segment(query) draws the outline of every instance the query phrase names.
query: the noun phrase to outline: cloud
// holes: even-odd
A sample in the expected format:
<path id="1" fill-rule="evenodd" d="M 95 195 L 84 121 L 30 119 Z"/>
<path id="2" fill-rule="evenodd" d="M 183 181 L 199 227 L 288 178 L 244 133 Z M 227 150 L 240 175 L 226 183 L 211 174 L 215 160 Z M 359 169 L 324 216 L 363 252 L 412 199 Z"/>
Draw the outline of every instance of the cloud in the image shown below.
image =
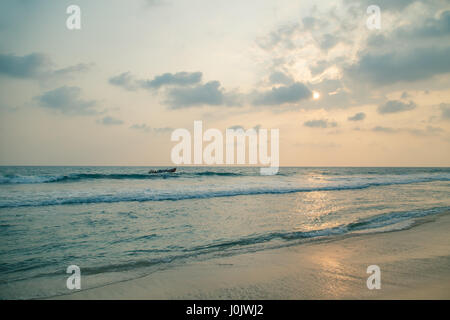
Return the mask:
<path id="1" fill-rule="evenodd" d="M 124 123 L 122 120 L 108 116 L 106 116 L 96 122 L 98 123 L 109 126 L 114 125 L 120 125 Z"/>
<path id="2" fill-rule="evenodd" d="M 85 72 L 91 69 L 91 68 L 93 64 L 87 64 L 82 63 L 75 65 L 60 69 L 54 70 L 53 73 L 55 75 L 65 75 L 77 72 Z"/>
<path id="3" fill-rule="evenodd" d="M 174 74 L 170 73 L 166 73 L 161 75 L 155 76 L 153 80 L 147 80 L 141 81 L 141 86 L 144 88 L 148 88 L 157 89 L 163 86 L 169 85 L 180 86 L 187 86 L 197 84 L 201 82 L 202 78 L 202 72 L 179 72 Z"/>
<path id="4" fill-rule="evenodd" d="M 446 120 L 450 120 L 450 104 L 442 103 L 440 105 L 442 119 Z"/>
<path id="5" fill-rule="evenodd" d="M 130 72 L 125 72 L 115 76 L 108 79 L 109 83 L 116 86 L 122 87 L 128 90 L 134 90 L 137 88 L 136 81 Z"/>
<path id="6" fill-rule="evenodd" d="M 309 68 L 312 75 L 314 76 L 323 72 L 329 65 L 329 63 L 325 60 L 318 60 L 310 65 Z"/>
<path id="7" fill-rule="evenodd" d="M 90 69 L 91 65 L 82 63 L 64 68 L 58 69 L 53 69 L 51 59 L 46 55 L 38 53 L 33 53 L 23 56 L 18 56 L 11 54 L 0 54 L 0 75 L 10 76 L 9 77 L 26 79 L 27 78 L 35 79 L 47 77 L 67 75 L 77 72 L 83 72 Z"/>
<path id="8" fill-rule="evenodd" d="M 291 103 L 312 97 L 312 92 L 302 83 L 292 83 L 293 81 L 289 76 L 281 72 L 273 72 L 268 80 L 272 83 L 282 83 L 287 85 L 275 87 L 268 91 L 254 92 L 248 95 L 244 95 L 237 92 L 225 91 L 221 86 L 220 82 L 216 80 L 201 84 L 202 76 L 202 72 L 179 72 L 174 74 L 168 73 L 156 76 L 151 80 L 136 80 L 128 71 L 108 79 L 110 84 L 122 87 L 128 90 L 134 90 L 138 88 L 154 89 L 156 90 L 164 86 L 171 86 L 164 91 L 166 97 L 164 103 L 173 109 L 185 108 L 208 105 L 211 106 L 240 106 L 243 100 L 250 99 L 250 103 L 254 105 L 280 105 L 286 103 Z"/>
<path id="9" fill-rule="evenodd" d="M 302 100 L 310 98 L 312 96 L 312 92 L 302 83 L 296 82 L 291 85 L 287 86 L 275 87 L 270 90 L 264 92 L 260 92 L 254 93 L 253 104 L 258 106 L 259 105 L 279 105 L 287 103 L 293 103 L 298 102 Z"/>
<path id="10" fill-rule="evenodd" d="M 271 84 L 281 84 L 288 85 L 294 82 L 292 78 L 284 73 L 282 72 L 277 71 L 275 72 L 274 72 L 270 75 L 269 80 Z"/>
<path id="11" fill-rule="evenodd" d="M 331 34 L 324 34 L 322 38 L 319 43 L 321 49 L 324 50 L 328 50 L 334 47 L 339 41 L 337 37 Z"/>
<path id="12" fill-rule="evenodd" d="M 372 131 L 376 132 L 391 133 L 397 132 L 397 130 L 389 127 L 377 126 L 373 128 Z"/>
<path id="13" fill-rule="evenodd" d="M 359 0 L 343 0 L 347 3 L 336 8 L 317 6 L 301 22 L 281 24 L 265 36 L 258 37 L 256 41 L 259 49 L 260 58 L 269 71 L 278 70 L 286 74 L 292 74 L 311 90 L 318 91 L 321 96 L 319 100 L 303 101 L 302 108 L 322 108 L 327 109 L 383 103 L 385 96 L 392 92 L 402 90 L 411 91 L 424 85 L 431 89 L 445 86 L 446 77 L 432 78 L 436 75 L 450 75 L 450 46 L 447 38 L 436 38 L 448 35 L 450 10 L 434 16 L 445 8 L 440 1 L 382 0 L 378 3 L 364 0 L 362 6 Z M 367 17 L 366 8 L 371 4 L 380 5 L 382 12 L 382 30 L 378 32 L 368 30 L 364 24 Z M 434 38 L 412 38 L 406 41 L 398 36 L 397 31 L 405 26 L 424 33 L 425 29 L 436 31 Z M 318 86 L 331 80 L 342 82 L 341 87 L 334 90 L 321 90 Z M 274 80 L 272 84 L 291 85 Z M 429 79 L 433 80 L 426 83 L 412 83 Z M 408 7 L 407 12 L 400 11 Z"/>
<path id="14" fill-rule="evenodd" d="M 385 44 L 387 40 L 385 36 L 382 34 L 374 33 L 376 34 L 370 34 L 368 38 L 367 39 L 367 45 L 370 47 L 379 47 Z"/>
<path id="15" fill-rule="evenodd" d="M 318 22 L 316 18 L 309 16 L 302 18 L 302 22 L 304 29 L 312 29 L 316 26 L 317 22 Z"/>
<path id="16" fill-rule="evenodd" d="M 130 90 L 134 90 L 139 88 L 150 89 L 155 91 L 163 87 L 167 86 L 168 88 L 162 92 L 166 95 L 166 99 L 163 103 L 174 109 L 185 108 L 208 105 L 213 106 L 226 105 L 230 106 L 232 105 L 239 106 L 242 98 L 240 94 L 233 92 L 226 92 L 221 86 L 219 81 L 210 81 L 201 85 L 202 76 L 202 72 L 188 72 L 166 73 L 156 76 L 151 80 L 138 80 L 129 72 L 125 72 L 116 76 L 109 78 L 109 83 Z"/>
<path id="17" fill-rule="evenodd" d="M 40 106 L 68 115 L 89 115 L 98 114 L 98 112 L 92 108 L 96 105 L 96 101 L 90 100 L 92 101 L 83 100 L 79 98 L 82 90 L 78 87 L 70 87 L 65 86 L 48 91 L 41 95 L 34 98 L 35 102 L 36 100 Z"/>
<path id="18" fill-rule="evenodd" d="M 428 47 L 426 48 L 418 48 L 412 49 L 402 52 L 393 52 L 381 54 L 377 54 L 365 53 L 361 55 L 359 61 L 355 64 L 345 69 L 346 74 L 359 81 L 367 81 L 377 86 L 387 85 L 402 81 L 409 82 L 426 79 L 436 75 L 450 72 L 450 47 L 438 48 L 440 47 Z"/>
<path id="19" fill-rule="evenodd" d="M 304 126 L 314 128 L 325 128 L 336 127 L 337 125 L 337 123 L 333 121 L 331 122 L 325 119 L 321 119 L 317 120 L 312 120 L 304 122 Z"/>
<path id="20" fill-rule="evenodd" d="M 143 124 L 135 124 L 129 127 L 132 129 L 141 130 L 146 132 L 150 132 L 151 131 L 151 127 L 147 126 L 149 125 Z"/>
<path id="21" fill-rule="evenodd" d="M 408 103 L 404 103 L 400 101 L 396 100 L 389 100 L 384 104 L 378 107 L 377 111 L 381 114 L 395 113 L 402 112 L 410 110 L 415 109 L 417 105 L 413 102 L 411 101 Z"/>
<path id="22" fill-rule="evenodd" d="M 208 105 L 212 106 L 227 105 L 238 105 L 237 97 L 235 95 L 226 93 L 224 91 L 220 86 L 220 81 L 211 81 L 204 84 L 192 87 L 180 88 L 173 88 L 168 91 L 167 100 L 164 102 L 167 104 L 173 109 L 186 108 L 190 107 Z"/>
<path id="23" fill-rule="evenodd" d="M 159 134 L 163 134 L 168 133 L 174 131 L 174 129 L 170 127 L 160 127 L 158 128 L 153 128 L 153 132 Z"/>
<path id="24" fill-rule="evenodd" d="M 396 128 L 380 126 L 377 126 L 373 128 L 372 129 L 373 132 L 378 132 L 390 134 L 399 133 L 408 133 L 417 136 L 425 137 L 426 136 L 434 136 L 439 134 L 444 131 L 442 128 L 428 126 L 424 129 L 412 128 Z"/>
<path id="25" fill-rule="evenodd" d="M 348 120 L 351 121 L 361 121 L 365 119 L 366 118 L 366 114 L 364 112 L 360 112 L 350 117 L 348 117 Z"/>
<path id="26" fill-rule="evenodd" d="M 33 53 L 25 56 L 18 56 L 10 54 L 0 54 L 0 74 L 6 75 L 11 77 L 22 78 L 33 78 L 43 74 L 49 69 L 50 61 L 44 54 Z"/>
<path id="27" fill-rule="evenodd" d="M 109 83 L 117 86 L 122 87 L 128 90 L 134 90 L 138 88 L 150 89 L 154 89 L 156 90 L 164 86 L 189 86 L 197 84 L 201 82 L 202 78 L 202 72 L 179 72 L 174 74 L 170 73 L 164 73 L 164 74 L 155 76 L 152 80 L 138 80 L 129 72 L 125 72 L 115 76 L 109 78 Z"/>
<path id="28" fill-rule="evenodd" d="M 139 130 L 148 133 L 164 134 L 167 133 L 171 132 L 175 129 L 169 127 L 153 128 L 149 126 L 146 124 L 135 124 L 129 127 L 132 129 L 137 130 Z"/>
<path id="29" fill-rule="evenodd" d="M 245 131 L 247 130 L 243 127 L 245 126 L 239 125 L 236 125 L 232 126 L 226 129 L 237 130 L 241 130 Z M 259 131 L 261 129 L 261 125 L 259 124 L 258 124 L 253 127 L 248 129 L 254 129 L 252 130 Z"/>
<path id="30" fill-rule="evenodd" d="M 299 30 L 299 25 L 296 23 L 281 26 L 276 30 L 272 32 L 267 36 L 259 39 L 257 41 L 258 46 L 262 49 L 270 51 L 276 47 L 282 47 L 288 49 L 295 49 L 295 44 L 292 40 L 292 36 L 296 34 Z"/>
<path id="31" fill-rule="evenodd" d="M 442 128 L 430 126 L 427 126 L 424 130 L 422 129 L 414 129 L 416 128 L 410 129 L 404 129 L 409 133 L 418 136 L 430 136 L 437 135 L 444 131 Z"/>
<path id="32" fill-rule="evenodd" d="M 416 39 L 420 37 L 423 38 L 429 38 L 446 36 L 450 36 L 450 11 L 446 11 L 442 12 L 438 18 L 430 18 L 426 19 L 423 23 L 419 24 L 416 23 L 403 26 L 397 29 L 394 35 L 398 38 L 411 38 Z"/>
<path id="33" fill-rule="evenodd" d="M 402 93 L 401 97 L 402 99 L 406 99 L 410 97 L 410 96 L 406 91 Z"/>
<path id="34" fill-rule="evenodd" d="M 226 129 L 235 130 L 245 130 L 243 126 L 239 125 L 236 125 L 232 126 Z"/>

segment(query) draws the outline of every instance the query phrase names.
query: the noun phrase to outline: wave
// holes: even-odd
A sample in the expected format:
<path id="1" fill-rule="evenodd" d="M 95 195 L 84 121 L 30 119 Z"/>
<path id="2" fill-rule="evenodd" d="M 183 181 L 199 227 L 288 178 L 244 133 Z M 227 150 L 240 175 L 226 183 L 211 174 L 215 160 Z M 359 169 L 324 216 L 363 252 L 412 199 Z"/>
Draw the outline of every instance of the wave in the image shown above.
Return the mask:
<path id="1" fill-rule="evenodd" d="M 430 209 L 407 211 L 391 212 L 387 214 L 381 214 L 362 219 L 357 219 L 356 221 L 329 228 L 307 231 L 279 232 L 275 232 L 251 236 L 243 238 L 237 240 L 221 242 L 193 248 L 185 251 L 193 251 L 215 249 L 223 249 L 229 247 L 253 245 L 272 241 L 277 239 L 287 241 L 328 237 L 353 233 L 353 232 L 366 231 L 377 229 L 381 230 L 386 227 L 391 227 L 405 221 L 444 212 L 450 209 L 450 207 L 439 207 Z M 384 232 L 394 230 L 394 228 L 383 229 Z M 403 226 L 404 229 L 411 225 Z"/>
<path id="2" fill-rule="evenodd" d="M 396 177 L 390 177 L 384 180 L 378 179 L 365 179 L 341 181 L 335 181 L 334 184 L 296 187 L 289 184 L 285 186 L 280 185 L 276 188 L 272 184 L 264 187 L 248 187 L 245 184 L 228 186 L 228 189 L 220 189 L 216 190 L 205 188 L 196 190 L 191 185 L 184 189 L 175 188 L 171 190 L 157 190 L 145 189 L 127 192 L 96 194 L 84 196 L 74 195 L 69 194 L 65 195 L 56 195 L 52 198 L 19 200 L 15 199 L 8 199 L 0 201 L 0 208 L 25 207 L 34 207 L 58 205 L 69 205 L 124 202 L 170 201 L 186 200 L 191 199 L 201 199 L 249 195 L 274 194 L 283 194 L 303 192 L 352 190 L 363 189 L 371 187 L 417 183 L 439 181 L 450 181 L 450 176 L 437 175 L 435 176 L 412 176 L 400 178 Z"/>
<path id="3" fill-rule="evenodd" d="M 64 178 L 64 176 L 34 176 L 12 175 L 1 175 L 0 178 L 0 184 L 28 184 L 45 183 L 62 181 Z"/>
<path id="4" fill-rule="evenodd" d="M 34 175 L 30 176 L 18 175 L 0 175 L 0 184 L 32 184 L 47 183 L 68 182 L 72 182 L 84 180 L 95 180 L 99 179 L 108 180 L 144 180 L 159 179 L 199 177 L 206 176 L 211 176 L 232 177 L 243 176 L 247 175 L 242 173 L 224 172 L 204 171 L 202 172 L 197 172 L 193 173 L 189 172 L 170 173 L 144 174 L 139 173 L 125 174 L 112 174 L 90 173 L 85 173 L 62 175 Z"/>
<path id="5" fill-rule="evenodd" d="M 213 254 L 227 255 L 268 249 L 268 248 L 283 247 L 298 243 L 298 241 L 313 241 L 323 239 L 331 239 L 337 236 L 343 236 L 365 231 L 372 233 L 402 230 L 411 227 L 417 218 L 421 218 L 441 213 L 449 210 L 450 207 L 437 207 L 427 209 L 408 211 L 400 211 L 381 214 L 363 219 L 358 219 L 352 222 L 329 228 L 307 231 L 297 231 L 273 232 L 250 235 L 234 240 L 217 240 L 205 245 L 188 248 L 181 248 L 176 252 L 169 250 L 136 250 L 127 252 L 128 256 L 134 256 L 136 251 L 138 256 L 142 253 L 148 253 L 163 252 L 168 254 L 167 256 L 147 259 L 141 259 L 133 261 L 111 264 L 83 268 L 83 274 L 88 275 L 93 275 L 110 272 L 119 272 L 151 267 L 175 262 L 180 260 Z M 402 222 L 412 222 L 399 228 L 395 227 Z M 54 273 L 42 274 L 39 276 L 56 275 L 61 273 Z"/>
<path id="6" fill-rule="evenodd" d="M 87 180 L 149 180 L 187 178 L 215 177 L 261 177 L 259 168 L 253 168 L 256 170 L 239 170 L 238 172 L 222 171 L 213 171 L 209 170 L 203 171 L 179 171 L 175 173 L 157 173 L 153 174 L 143 173 L 76 173 L 53 175 L 49 174 L 45 175 L 0 174 L 0 185 L 15 184 L 29 184 L 54 183 L 77 182 Z M 443 175 L 449 176 L 448 172 L 441 168 L 435 168 L 429 169 L 425 172 L 418 173 L 412 172 L 410 168 L 404 168 L 400 169 L 392 168 L 390 170 L 382 172 L 371 170 L 359 170 L 354 172 L 353 168 L 346 168 L 342 169 L 338 172 L 322 169 L 315 169 L 311 172 L 295 171 L 289 171 L 289 167 L 287 171 L 281 171 L 276 174 L 280 177 L 286 177 L 314 173 L 310 176 L 316 175 L 321 177 L 327 176 L 333 179 L 348 179 L 357 176 L 363 175 L 367 178 L 371 178 L 375 176 L 399 176 L 399 177 L 420 175 L 423 176 Z"/>

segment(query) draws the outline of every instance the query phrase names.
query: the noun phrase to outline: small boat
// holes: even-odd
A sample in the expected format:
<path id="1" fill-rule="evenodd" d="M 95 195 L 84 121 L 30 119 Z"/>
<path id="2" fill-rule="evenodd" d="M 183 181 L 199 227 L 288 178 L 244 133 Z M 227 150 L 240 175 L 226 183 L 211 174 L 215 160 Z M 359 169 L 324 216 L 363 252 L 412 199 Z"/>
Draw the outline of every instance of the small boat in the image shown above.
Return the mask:
<path id="1" fill-rule="evenodd" d="M 163 169 L 155 170 L 151 170 L 147 173 L 151 174 L 166 173 L 172 173 L 176 172 L 176 168 L 173 168 L 169 169 Z"/>

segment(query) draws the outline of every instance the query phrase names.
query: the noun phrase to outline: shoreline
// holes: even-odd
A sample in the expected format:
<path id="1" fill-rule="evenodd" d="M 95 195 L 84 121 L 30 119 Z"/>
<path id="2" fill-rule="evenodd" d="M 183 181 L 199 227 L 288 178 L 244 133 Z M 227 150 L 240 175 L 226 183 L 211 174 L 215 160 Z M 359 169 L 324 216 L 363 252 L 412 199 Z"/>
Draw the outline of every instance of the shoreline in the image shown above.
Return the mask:
<path id="1" fill-rule="evenodd" d="M 450 211 L 435 216 L 418 219 L 416 224 L 405 230 L 352 235 L 336 239 L 299 244 L 286 247 L 190 262 L 180 266 L 158 271 L 144 277 L 111 284 L 48 299 L 221 299 L 450 299 Z M 381 272 L 381 289 L 368 290 L 365 282 L 369 276 L 366 272 L 368 265 L 379 265 Z"/>

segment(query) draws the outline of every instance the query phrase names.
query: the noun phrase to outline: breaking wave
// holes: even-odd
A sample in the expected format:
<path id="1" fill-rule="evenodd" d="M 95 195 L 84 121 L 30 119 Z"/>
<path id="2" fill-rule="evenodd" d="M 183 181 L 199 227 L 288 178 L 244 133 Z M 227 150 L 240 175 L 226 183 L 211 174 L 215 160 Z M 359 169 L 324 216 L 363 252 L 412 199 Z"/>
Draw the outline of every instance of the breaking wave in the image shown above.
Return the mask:
<path id="1" fill-rule="evenodd" d="M 61 205 L 91 204 L 100 203 L 133 202 L 158 201 L 173 201 L 191 199 L 200 199 L 249 195 L 272 194 L 282 194 L 302 192 L 325 191 L 353 190 L 381 186 L 406 184 L 437 181 L 450 181 L 450 174 L 444 175 L 391 176 L 380 177 L 376 179 L 363 178 L 339 180 L 332 181 L 326 184 L 298 186 L 291 182 L 275 184 L 267 184 L 257 187 L 247 184 L 243 184 L 223 186 L 213 189 L 206 186 L 196 188 L 189 185 L 182 188 L 168 189 L 141 189 L 130 191 L 118 191 L 114 193 L 81 194 L 74 194 L 68 193 L 51 195 L 44 198 L 32 199 L 10 199 L 6 198 L 0 200 L 0 208 Z"/>

